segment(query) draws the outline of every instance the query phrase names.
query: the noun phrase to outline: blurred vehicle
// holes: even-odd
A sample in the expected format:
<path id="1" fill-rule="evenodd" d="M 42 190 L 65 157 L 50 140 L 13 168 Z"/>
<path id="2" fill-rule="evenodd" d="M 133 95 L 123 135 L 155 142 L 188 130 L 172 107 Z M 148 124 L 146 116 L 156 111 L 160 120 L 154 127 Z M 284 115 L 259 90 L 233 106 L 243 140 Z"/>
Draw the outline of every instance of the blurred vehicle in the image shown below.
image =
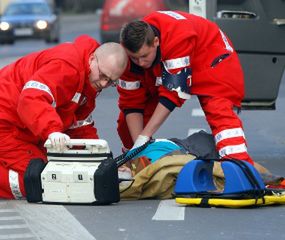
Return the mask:
<path id="1" fill-rule="evenodd" d="M 101 9 L 103 5 L 105 0 L 54 0 L 57 5 L 60 6 L 63 10 L 64 11 L 76 13 L 81 13 L 95 11 L 98 9 Z"/>
<path id="2" fill-rule="evenodd" d="M 164 4 L 163 0 L 123 0 L 125 1 L 119 0 L 105 0 L 102 11 L 101 20 L 101 42 L 113 41 L 118 42 L 119 40 L 119 33 L 122 26 L 126 23 L 132 20 L 141 18 L 147 14 L 153 11 L 160 10 L 165 10 L 166 8 L 165 4 Z"/>
<path id="3" fill-rule="evenodd" d="M 259 0 L 237 0 L 233 1 L 225 0 L 213 0 L 209 1 L 205 0 L 189 0 L 190 12 L 194 14 L 199 15 L 217 23 L 222 30 L 229 36 L 238 54 L 244 71 L 245 79 L 245 97 L 242 104 L 243 109 L 275 109 L 275 105 L 278 94 L 281 81 L 285 66 L 285 0 L 273 0 L 269 1 Z"/>
<path id="4" fill-rule="evenodd" d="M 0 43 L 6 43 L 13 44 L 16 39 L 21 38 L 41 38 L 48 42 L 59 42 L 60 36 L 60 27 L 59 16 L 51 6 L 44 0 L 16 0 L 10 2 L 6 7 L 1 17 L 0 26 Z"/>
<path id="5" fill-rule="evenodd" d="M 119 42 L 119 33 L 122 26 L 126 23 L 133 20 L 141 18 L 150 13 L 154 11 L 163 10 L 181 10 L 188 11 L 188 1 L 182 0 L 170 1 L 172 0 L 105 0 L 102 10 L 100 30 L 101 38 L 102 42 L 112 41 Z"/>

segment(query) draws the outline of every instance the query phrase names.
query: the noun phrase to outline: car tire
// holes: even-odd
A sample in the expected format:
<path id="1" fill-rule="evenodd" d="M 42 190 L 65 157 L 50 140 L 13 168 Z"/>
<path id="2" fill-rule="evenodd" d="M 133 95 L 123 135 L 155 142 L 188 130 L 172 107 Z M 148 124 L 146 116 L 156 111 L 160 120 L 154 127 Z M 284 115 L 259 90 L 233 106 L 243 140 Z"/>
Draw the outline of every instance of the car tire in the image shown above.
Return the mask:
<path id="1" fill-rule="evenodd" d="M 59 34 L 57 32 L 56 33 L 54 29 L 51 29 L 45 37 L 46 44 L 47 43 L 59 43 L 60 39 Z"/>
<path id="2" fill-rule="evenodd" d="M 49 35 L 44 38 L 46 39 L 44 39 L 46 43 L 51 43 L 52 41 L 51 35 L 49 33 Z"/>
<path id="3" fill-rule="evenodd" d="M 60 41 L 59 37 L 57 37 L 52 41 L 55 43 L 59 43 Z"/>
<path id="4" fill-rule="evenodd" d="M 6 41 L 8 42 L 7 43 L 11 45 L 12 45 L 16 42 L 15 41 L 14 39 L 10 39 Z"/>
<path id="5" fill-rule="evenodd" d="M 14 44 L 15 40 L 13 39 L 9 39 L 7 40 L 2 40 L 1 39 L 0 44 L 10 44 L 10 45 Z"/>

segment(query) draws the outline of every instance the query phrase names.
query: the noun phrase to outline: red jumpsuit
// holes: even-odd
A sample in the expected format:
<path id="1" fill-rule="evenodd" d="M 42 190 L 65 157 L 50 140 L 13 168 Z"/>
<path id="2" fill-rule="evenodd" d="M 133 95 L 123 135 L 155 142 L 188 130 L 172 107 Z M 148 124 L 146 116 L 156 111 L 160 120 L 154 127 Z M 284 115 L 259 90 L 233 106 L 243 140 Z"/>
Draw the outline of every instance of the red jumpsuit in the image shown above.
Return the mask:
<path id="1" fill-rule="evenodd" d="M 169 73 L 175 74 L 186 68 L 191 69 L 192 75 L 188 81 L 190 94 L 197 95 L 216 142 L 216 147 L 221 158 L 230 157 L 254 163 L 247 152 L 246 142 L 241 121 L 233 110 L 234 106 L 239 107 L 244 96 L 244 83 L 243 72 L 237 54 L 234 50 L 230 41 L 216 24 L 200 17 L 186 13 L 175 11 L 159 11 L 146 16 L 143 20 L 151 25 L 159 38 L 160 42 L 158 54 L 160 53 L 159 60 L 151 69 L 147 69 L 144 74 L 139 74 L 142 78 L 140 85 L 136 85 L 136 88 L 129 88 L 134 81 L 138 81 L 138 78 L 130 78 L 132 73 L 131 68 L 122 76 L 118 86 L 119 98 L 119 106 L 122 112 L 127 113 L 133 111 L 130 109 L 139 109 L 145 112 L 149 110 L 145 104 L 147 101 L 158 102 L 160 98 L 166 98 L 180 108 L 185 100 L 178 97 L 177 91 L 171 91 L 162 85 L 160 80 L 162 75 L 162 63 Z M 118 126 L 119 134 L 125 147 L 131 147 L 133 143 L 127 130 L 123 114 L 121 113 L 118 120 L 119 124 Z M 157 91 L 153 91 L 153 95 L 158 95 L 158 97 L 150 99 L 152 96 L 148 93 L 150 86 L 155 87 Z M 146 123 L 149 119 L 149 113 L 144 120 Z M 155 75 L 150 79 L 151 74 Z"/>
<path id="2" fill-rule="evenodd" d="M 40 158 L 46 161 L 46 152 L 43 145 L 51 132 L 63 132 L 67 134 L 72 138 L 98 138 L 97 130 L 93 125 L 91 114 L 95 107 L 95 99 L 98 93 L 91 86 L 89 82 L 89 74 L 90 70 L 88 61 L 90 54 L 94 52 L 99 45 L 95 40 L 87 36 L 81 36 L 76 39 L 74 43 L 64 43 L 52 48 L 38 52 L 30 54 L 7 66 L 0 70 L 0 161 L 0 198 L 20 198 L 25 196 L 25 192 L 23 182 L 23 176 L 29 162 L 32 158 Z"/>

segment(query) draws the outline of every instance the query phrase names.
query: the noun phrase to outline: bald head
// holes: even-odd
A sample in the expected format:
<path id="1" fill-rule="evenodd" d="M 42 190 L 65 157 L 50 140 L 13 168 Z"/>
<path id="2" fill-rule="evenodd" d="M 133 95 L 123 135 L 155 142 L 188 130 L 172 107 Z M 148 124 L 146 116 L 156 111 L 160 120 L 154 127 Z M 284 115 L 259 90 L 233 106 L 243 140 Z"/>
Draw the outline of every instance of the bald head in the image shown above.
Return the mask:
<path id="1" fill-rule="evenodd" d="M 109 77 L 114 80 L 118 79 L 123 73 L 126 67 L 128 62 L 128 58 L 126 53 L 124 49 L 120 44 L 113 42 L 109 42 L 103 44 L 96 49 L 94 55 L 95 53 L 97 57 L 103 72 Z"/>

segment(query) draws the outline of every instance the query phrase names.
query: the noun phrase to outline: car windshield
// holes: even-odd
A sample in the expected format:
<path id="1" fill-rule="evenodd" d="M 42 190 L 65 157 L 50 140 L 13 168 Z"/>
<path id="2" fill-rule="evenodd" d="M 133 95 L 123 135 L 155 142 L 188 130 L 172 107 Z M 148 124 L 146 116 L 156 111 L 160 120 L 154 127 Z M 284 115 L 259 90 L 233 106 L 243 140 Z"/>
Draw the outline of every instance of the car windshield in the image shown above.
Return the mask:
<path id="1" fill-rule="evenodd" d="M 48 7 L 48 5 L 40 3 L 19 3 L 17 4 L 12 4 L 8 6 L 4 14 L 2 14 L 8 16 L 25 15 L 48 15 L 50 14 L 50 10 Z"/>

